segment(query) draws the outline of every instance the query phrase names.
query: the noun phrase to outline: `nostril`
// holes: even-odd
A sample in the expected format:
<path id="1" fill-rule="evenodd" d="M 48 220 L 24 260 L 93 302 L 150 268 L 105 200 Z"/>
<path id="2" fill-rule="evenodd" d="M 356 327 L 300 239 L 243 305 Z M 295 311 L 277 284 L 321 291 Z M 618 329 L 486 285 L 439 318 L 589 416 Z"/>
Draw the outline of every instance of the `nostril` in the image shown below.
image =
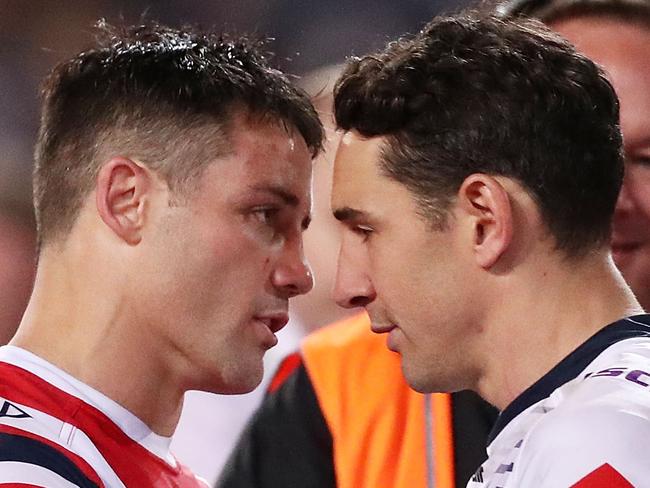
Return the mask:
<path id="1" fill-rule="evenodd" d="M 370 303 L 370 299 L 368 297 L 364 296 L 355 296 L 349 300 L 349 303 L 351 307 L 363 307 Z"/>

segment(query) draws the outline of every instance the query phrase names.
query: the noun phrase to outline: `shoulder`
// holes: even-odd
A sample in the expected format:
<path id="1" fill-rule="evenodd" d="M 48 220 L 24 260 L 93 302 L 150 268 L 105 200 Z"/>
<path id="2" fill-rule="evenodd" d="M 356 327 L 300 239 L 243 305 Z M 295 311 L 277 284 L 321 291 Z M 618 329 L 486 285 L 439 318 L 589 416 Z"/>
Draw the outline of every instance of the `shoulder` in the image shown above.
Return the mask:
<path id="1" fill-rule="evenodd" d="M 95 470 L 83 459 L 54 440 L 47 437 L 47 430 L 32 426 L 31 430 L 25 430 L 2 423 L 0 427 L 0 486 L 4 483 L 17 483 L 28 486 L 45 486 L 55 488 L 67 488 L 71 487 L 92 488 L 103 486 Z"/>
<path id="2" fill-rule="evenodd" d="M 612 450 L 629 452 L 630 455 L 634 455 L 634 440 L 650 447 L 650 405 L 636 408 L 626 401 L 616 402 L 611 398 L 603 401 L 596 401 L 582 405 L 573 405 L 566 408 L 561 407 L 545 416 L 529 434 L 526 447 L 553 452 L 559 452 L 580 447 L 585 453 Z"/>
<path id="3" fill-rule="evenodd" d="M 546 414 L 530 432 L 522 446 L 517 470 L 522 477 L 521 486 L 570 486 L 582 479 L 602 469 L 611 469 L 631 484 L 638 487 L 650 478 L 650 466 L 647 462 L 647 453 L 650 449 L 650 395 L 643 401 L 634 389 L 624 383 L 612 382 L 607 385 L 596 385 L 585 382 L 579 386 L 573 396 L 554 410 Z"/>
<path id="4" fill-rule="evenodd" d="M 2 362 L 0 368 L 3 374 L 0 384 L 0 480 L 9 479 L 26 485 L 56 487 L 94 487 L 103 485 L 96 470 L 71 444 L 71 439 L 76 438 L 74 426 L 62 421 L 61 410 L 69 406 L 75 409 L 76 402 L 56 388 L 44 378 L 12 363 Z"/>

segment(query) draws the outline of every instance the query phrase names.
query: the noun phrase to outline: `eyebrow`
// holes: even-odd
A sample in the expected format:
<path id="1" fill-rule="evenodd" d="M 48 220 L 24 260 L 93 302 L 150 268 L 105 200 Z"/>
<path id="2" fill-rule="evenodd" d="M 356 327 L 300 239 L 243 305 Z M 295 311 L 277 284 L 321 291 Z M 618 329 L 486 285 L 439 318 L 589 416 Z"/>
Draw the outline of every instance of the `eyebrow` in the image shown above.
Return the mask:
<path id="1" fill-rule="evenodd" d="M 368 214 L 363 211 L 349 207 L 341 207 L 333 211 L 333 214 L 336 219 L 341 222 L 347 222 L 357 220 L 363 220 L 368 218 Z"/>
<path id="2" fill-rule="evenodd" d="M 293 207 L 297 207 L 299 205 L 300 201 L 299 197 L 284 188 L 280 186 L 274 185 L 262 185 L 260 186 L 252 186 L 251 189 L 257 191 L 266 192 L 278 197 L 286 204 Z"/>

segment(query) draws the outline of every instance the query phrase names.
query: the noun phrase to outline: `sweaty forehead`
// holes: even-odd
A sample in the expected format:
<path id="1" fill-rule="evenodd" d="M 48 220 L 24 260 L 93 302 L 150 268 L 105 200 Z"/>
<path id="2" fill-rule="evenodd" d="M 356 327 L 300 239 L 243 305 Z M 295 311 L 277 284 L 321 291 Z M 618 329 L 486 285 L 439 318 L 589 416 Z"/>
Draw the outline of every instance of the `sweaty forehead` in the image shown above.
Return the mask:
<path id="1" fill-rule="evenodd" d="M 272 150 L 284 154 L 292 153 L 304 149 L 309 153 L 305 142 L 299 131 L 292 126 L 285 123 L 281 120 L 242 115 L 236 115 L 229 125 L 229 136 L 233 150 L 237 150 L 243 148 L 257 148 L 261 151 L 267 151 Z"/>
<path id="2" fill-rule="evenodd" d="M 208 193 L 217 191 L 221 198 L 232 200 L 257 191 L 261 188 L 273 188 L 296 196 L 300 202 L 309 207 L 312 164 L 310 152 L 304 140 L 297 131 L 288 130 L 279 123 L 236 119 L 229 129 L 227 140 L 228 145 L 226 154 L 216 156 L 214 162 L 209 165 L 204 175 L 203 183 L 208 187 Z"/>
<path id="3" fill-rule="evenodd" d="M 405 186 L 384 174 L 381 169 L 382 151 L 386 142 L 383 137 L 365 138 L 351 130 L 343 136 L 338 149 L 335 160 L 331 202 L 332 211 L 339 220 L 344 216 L 363 215 L 368 219 L 375 222 L 386 221 L 396 218 L 395 209 L 397 205 L 405 212 L 415 212 L 414 201 L 410 192 Z"/>
<path id="4" fill-rule="evenodd" d="M 363 201 L 364 194 L 374 192 L 382 185 L 382 180 L 386 179 L 380 172 L 379 165 L 384 138 L 377 137 L 368 139 L 363 137 L 354 131 L 349 131 L 343 135 L 340 141 L 335 158 L 332 194 L 332 201 L 347 205 L 353 202 Z"/>

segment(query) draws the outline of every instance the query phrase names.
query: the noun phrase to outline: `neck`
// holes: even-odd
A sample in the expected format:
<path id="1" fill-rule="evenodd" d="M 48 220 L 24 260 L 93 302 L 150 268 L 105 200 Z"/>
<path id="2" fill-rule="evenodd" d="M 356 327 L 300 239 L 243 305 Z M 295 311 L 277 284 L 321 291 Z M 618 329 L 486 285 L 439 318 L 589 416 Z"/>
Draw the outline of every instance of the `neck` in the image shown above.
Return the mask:
<path id="1" fill-rule="evenodd" d="M 129 301 L 128 284 L 112 279 L 112 270 L 96 261 L 89 260 L 80 265 L 70 262 L 64 253 L 44 251 L 40 259 L 32 297 L 18 331 L 11 344 L 26 349 L 48 361 L 122 405 L 143 421 L 157 434 L 167 436 L 172 434 L 179 420 L 184 392 L 179 372 L 171 369 L 169 358 L 161 352 L 161 344 L 154 344 L 148 334 L 146 324 L 141 323 Z"/>
<path id="2" fill-rule="evenodd" d="M 614 266 L 609 255 L 604 253 L 582 259 L 578 263 L 565 262 L 560 266 L 537 267 L 535 272 L 524 272 L 500 288 L 501 297 L 508 296 L 510 301 L 505 312 L 489 319 L 482 342 L 485 353 L 477 388 L 482 397 L 502 410 L 512 401 L 590 337 L 607 325 L 629 315 L 643 313 L 640 306 Z"/>

